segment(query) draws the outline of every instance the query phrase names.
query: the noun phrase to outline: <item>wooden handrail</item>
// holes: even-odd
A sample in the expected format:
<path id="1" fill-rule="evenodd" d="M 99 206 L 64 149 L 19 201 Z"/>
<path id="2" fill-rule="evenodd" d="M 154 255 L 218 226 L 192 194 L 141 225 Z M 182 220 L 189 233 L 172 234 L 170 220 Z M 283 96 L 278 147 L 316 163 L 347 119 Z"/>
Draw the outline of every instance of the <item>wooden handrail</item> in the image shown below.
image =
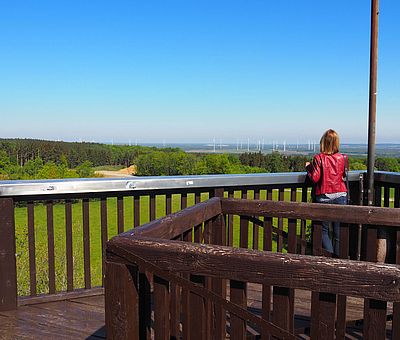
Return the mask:
<path id="1" fill-rule="evenodd" d="M 321 204 L 316 203 L 312 204 L 296 202 L 273 201 L 257 200 L 245 200 L 230 198 L 221 200 L 222 208 L 222 213 L 249 216 L 255 215 L 260 216 L 278 217 L 298 219 L 308 219 L 318 221 L 328 220 L 356 224 L 364 224 L 380 226 L 387 226 L 392 227 L 397 222 L 400 227 L 400 210 L 396 209 L 377 207 L 355 206 L 348 206 Z"/>
<path id="2" fill-rule="evenodd" d="M 167 271 L 208 276 L 217 278 L 274 285 L 292 288 L 382 300 L 400 301 L 400 267 L 393 265 L 335 259 L 317 256 L 309 256 L 256 251 L 252 250 L 222 246 L 200 244 L 144 237 L 137 237 L 131 238 L 119 236 L 109 241 L 107 249 L 107 260 L 112 262 L 144 266 L 148 263 Z"/>
<path id="3" fill-rule="evenodd" d="M 394 309 L 398 309 L 400 301 L 400 266 L 348 260 L 350 224 L 371 225 L 368 229 L 368 241 L 371 245 L 377 238 L 370 232 L 382 227 L 388 227 L 400 220 L 400 210 L 376 207 L 365 207 L 283 202 L 285 191 L 279 188 L 279 201 L 250 200 L 227 198 L 215 198 L 117 236 L 108 242 L 106 254 L 107 266 L 112 274 L 106 280 L 106 320 L 112 336 L 138 339 L 146 336 L 151 325 L 147 321 L 151 308 L 155 314 L 154 331 L 158 337 L 179 336 L 176 324 L 182 323 L 182 336 L 186 338 L 198 335 L 202 339 L 211 338 L 208 327 L 212 323 L 218 339 L 225 338 L 226 312 L 230 315 L 230 331 L 233 338 L 244 339 L 246 334 L 246 321 L 258 326 L 264 336 L 268 334 L 283 338 L 293 338 L 294 303 L 295 289 L 311 291 L 311 337 L 332 338 L 337 328 L 340 338 L 346 331 L 346 295 L 365 299 L 365 324 L 369 334 L 380 335 L 385 329 L 387 301 L 394 302 Z M 321 221 L 327 220 L 344 222 L 341 226 L 341 259 L 295 254 L 299 241 L 297 236 L 298 220 L 313 220 L 313 241 L 312 254 L 322 255 Z M 250 236 L 249 221 L 253 222 L 252 238 L 259 235 L 258 227 L 263 228 L 264 250 L 272 249 L 273 218 L 278 218 L 276 233 L 281 238 L 285 233 L 283 221 L 287 219 L 288 254 L 283 253 L 283 238 L 278 245 L 278 253 L 248 249 Z M 249 314 L 247 309 L 246 286 L 248 282 L 262 284 L 263 304 L 262 318 Z M 239 248 L 233 248 L 231 243 L 225 243 L 228 238 L 227 233 L 232 222 L 225 216 L 240 216 Z M 150 283 L 146 284 L 146 280 L 153 280 L 154 290 L 154 306 L 136 307 L 126 303 L 127 299 L 131 301 L 150 301 Z M 182 305 L 182 319 L 174 308 L 171 312 L 171 334 L 168 322 L 169 300 Z M 210 303 L 214 305 L 215 317 L 204 309 Z M 229 280 L 230 298 L 226 299 L 227 280 Z M 124 307 L 120 310 L 113 310 L 110 306 L 117 304 Z M 272 321 L 270 315 L 271 291 L 273 298 Z M 291 199 L 295 201 L 296 191 L 291 189 Z M 253 248 L 258 250 L 258 243 L 253 240 Z M 137 325 L 136 329 L 126 326 L 133 323 Z M 199 326 L 193 324 L 198 316 Z M 301 242 L 305 240 L 303 228 Z M 125 321 L 121 330 L 121 317 Z M 394 335 L 398 330 L 397 326 L 393 328 Z M 151 275 L 145 279 L 145 272 Z"/>
<path id="4" fill-rule="evenodd" d="M 150 222 L 144 225 L 120 234 L 126 236 L 132 235 L 149 236 L 160 238 L 172 239 L 192 228 L 192 227 L 210 219 L 221 213 L 221 198 L 215 197 L 203 202 L 199 203 L 185 209 Z"/>

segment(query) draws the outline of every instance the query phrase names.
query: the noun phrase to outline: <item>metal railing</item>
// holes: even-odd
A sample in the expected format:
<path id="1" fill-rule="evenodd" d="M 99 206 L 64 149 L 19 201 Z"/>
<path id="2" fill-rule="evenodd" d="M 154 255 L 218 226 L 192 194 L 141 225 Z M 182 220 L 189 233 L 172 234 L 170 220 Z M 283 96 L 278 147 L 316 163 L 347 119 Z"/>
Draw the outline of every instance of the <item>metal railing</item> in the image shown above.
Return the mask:
<path id="1" fill-rule="evenodd" d="M 54 299 L 61 299 L 79 294 L 101 294 L 104 280 L 105 243 L 113 236 L 215 196 L 268 200 L 309 202 L 311 184 L 307 182 L 305 173 L 280 173 L 272 174 L 189 176 L 155 177 L 132 177 L 113 179 L 99 179 L 20 181 L 0 181 L 0 270 L 3 276 L 0 281 L 1 309 L 15 308 L 19 305 Z M 389 189 L 389 199 L 382 198 L 382 202 L 398 207 L 400 182 L 400 176 L 392 173 L 377 173 L 376 178 L 377 184 Z M 349 172 L 351 195 L 356 202 L 359 195 L 359 172 Z M 281 221 L 276 226 L 279 230 L 277 243 L 280 250 L 284 246 L 283 241 L 287 235 Z M 262 242 L 256 222 L 248 241 L 256 245 Z M 234 227 L 238 222 L 229 215 L 228 220 L 230 244 L 234 244 Z M 302 250 L 306 252 L 305 223 L 301 228 L 303 235 Z"/>

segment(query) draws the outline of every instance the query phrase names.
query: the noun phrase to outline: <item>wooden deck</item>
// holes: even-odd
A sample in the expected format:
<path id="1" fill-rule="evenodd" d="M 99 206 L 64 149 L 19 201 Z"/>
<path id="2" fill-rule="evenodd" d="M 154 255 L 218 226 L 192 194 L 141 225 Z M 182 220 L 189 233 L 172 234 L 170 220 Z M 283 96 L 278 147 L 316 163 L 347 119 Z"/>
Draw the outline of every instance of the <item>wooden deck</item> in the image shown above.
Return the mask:
<path id="1" fill-rule="evenodd" d="M 19 307 L 17 311 L 0 312 L 0 339 L 69 339 L 105 339 L 104 302 L 104 296 L 96 296 L 94 297 L 79 298 L 63 301 L 44 303 Z"/>
<path id="2" fill-rule="evenodd" d="M 104 302 L 104 296 L 95 296 L 93 297 L 77 298 L 64 301 L 52 302 L 19 307 L 17 311 L 0 312 L 0 339 L 94 339 L 105 339 Z M 311 293 L 296 289 L 295 298 L 295 328 L 302 339 L 308 339 L 308 326 L 310 317 Z M 363 299 L 348 298 L 347 313 L 346 317 L 349 325 L 346 338 L 350 340 L 362 339 Z M 248 308 L 256 314 L 261 314 L 261 297 L 260 286 L 255 284 L 248 284 Z M 391 321 L 387 321 L 388 334 L 386 338 L 390 338 Z M 388 314 L 390 314 L 392 306 L 388 305 Z"/>
<path id="3" fill-rule="evenodd" d="M 311 291 L 297 290 L 295 292 L 295 304 L 294 313 L 295 317 L 294 324 L 294 328 L 301 339 L 309 339 L 309 324 L 311 313 L 310 307 L 311 305 Z M 363 317 L 364 299 L 348 297 L 346 301 L 346 316 L 347 326 L 346 339 L 349 340 L 363 339 L 362 331 L 363 327 Z M 250 284 L 248 286 L 248 306 L 255 314 L 261 314 L 261 286 L 257 284 Z M 388 321 L 386 326 L 387 330 L 387 334 L 386 339 L 391 339 L 391 315 L 393 307 L 392 303 L 388 303 L 388 308 L 387 312 L 388 316 Z"/>

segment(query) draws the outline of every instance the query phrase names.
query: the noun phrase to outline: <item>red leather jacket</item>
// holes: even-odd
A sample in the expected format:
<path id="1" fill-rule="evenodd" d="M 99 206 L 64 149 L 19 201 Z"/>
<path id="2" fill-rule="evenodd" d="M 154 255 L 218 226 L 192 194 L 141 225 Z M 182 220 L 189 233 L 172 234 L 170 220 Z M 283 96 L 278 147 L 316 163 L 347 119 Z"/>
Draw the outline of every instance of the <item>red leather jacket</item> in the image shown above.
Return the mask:
<path id="1" fill-rule="evenodd" d="M 345 160 L 344 156 L 340 153 L 329 155 L 321 153 L 314 156 L 312 164 L 309 164 L 306 168 L 308 175 L 312 181 L 316 184 L 316 190 L 315 194 L 320 195 L 328 193 L 347 192 L 346 185 L 344 181 L 345 173 Z"/>

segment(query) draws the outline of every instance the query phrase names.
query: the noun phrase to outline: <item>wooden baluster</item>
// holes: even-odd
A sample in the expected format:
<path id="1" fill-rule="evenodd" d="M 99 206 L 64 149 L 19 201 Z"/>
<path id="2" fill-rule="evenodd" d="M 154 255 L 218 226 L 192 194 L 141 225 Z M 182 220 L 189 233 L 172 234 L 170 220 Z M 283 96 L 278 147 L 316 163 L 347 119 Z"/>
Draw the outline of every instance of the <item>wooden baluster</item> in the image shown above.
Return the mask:
<path id="1" fill-rule="evenodd" d="M 273 308 L 272 319 L 273 323 L 279 327 L 288 331 L 291 331 L 291 327 L 293 329 L 293 320 L 292 308 L 291 303 L 293 294 L 289 288 L 283 287 L 273 286 Z"/>
<path id="2" fill-rule="evenodd" d="M 167 194 L 166 197 L 166 215 L 168 215 L 172 213 L 172 205 L 171 194 Z"/>
<path id="3" fill-rule="evenodd" d="M 278 252 L 282 252 L 283 248 L 283 220 L 282 218 L 278 218 L 278 225 L 277 246 L 277 250 Z M 280 188 L 279 191 L 278 201 L 284 201 L 284 188 Z"/>
<path id="4" fill-rule="evenodd" d="M 145 272 L 145 268 L 139 268 L 139 304 L 138 302 L 139 310 L 139 340 L 151 340 L 151 286 L 149 278 L 149 274 Z"/>
<path id="5" fill-rule="evenodd" d="M 201 202 L 201 192 L 197 191 L 195 193 L 195 204 L 197 204 Z"/>
<path id="6" fill-rule="evenodd" d="M 100 206 L 101 229 L 101 233 L 102 255 L 102 285 L 104 285 L 105 272 L 106 272 L 105 266 L 106 252 L 106 243 L 108 240 L 108 230 L 107 209 L 107 198 L 105 197 L 101 197 Z"/>
<path id="7" fill-rule="evenodd" d="M 54 224 L 53 205 L 53 201 L 47 201 L 46 207 L 47 217 L 47 227 L 48 259 L 48 263 L 49 293 L 53 295 L 56 291 L 55 278 L 55 265 L 54 242 Z"/>
<path id="8" fill-rule="evenodd" d="M 256 250 L 260 249 L 259 248 L 259 225 L 255 223 L 253 223 L 253 241 L 252 248 Z M 259 200 L 260 196 L 260 191 L 259 189 L 255 189 L 254 192 L 254 198 L 255 200 Z"/>
<path id="9" fill-rule="evenodd" d="M 156 219 L 156 198 L 155 194 L 150 194 L 150 199 L 149 197 L 150 202 L 149 205 L 150 217 L 150 221 L 152 221 Z"/>
<path id="10" fill-rule="evenodd" d="M 273 307 L 274 305 L 272 316 L 273 323 L 282 328 L 292 333 L 294 329 L 294 289 L 283 287 L 273 286 Z M 296 219 L 289 219 L 288 224 L 288 252 L 295 253 L 296 251 Z M 282 252 L 283 244 L 283 219 L 279 218 L 278 242 L 281 236 L 281 248 L 277 250 Z M 282 187 L 279 191 L 279 201 L 284 201 L 284 190 Z M 295 190 L 291 190 L 291 200 L 296 200 L 296 194 Z"/>
<path id="11" fill-rule="evenodd" d="M 30 296 L 37 296 L 36 275 L 36 264 L 35 241 L 35 234 L 34 211 L 34 202 L 28 202 L 28 236 L 29 258 L 30 281 Z"/>
<path id="12" fill-rule="evenodd" d="M 137 269 L 136 267 L 108 262 L 106 264 L 105 291 L 105 316 L 107 339 L 114 340 L 130 339 L 134 340 L 145 339 L 149 339 L 149 337 L 142 337 L 142 333 L 139 332 L 142 321 L 139 314 L 138 307 L 139 303 Z"/>
<path id="13" fill-rule="evenodd" d="M 264 284 L 262 286 L 262 318 L 268 321 L 270 320 L 271 312 L 271 295 L 272 289 L 270 285 Z M 266 216 L 265 215 L 263 225 L 264 234 L 263 241 L 263 250 L 268 251 L 272 251 L 272 217 Z M 261 339 L 264 340 L 268 340 L 270 337 L 269 332 L 265 330 L 262 330 Z M 267 190 L 267 200 L 272 200 L 272 190 Z"/>
<path id="14" fill-rule="evenodd" d="M 212 311 L 210 317 L 212 326 L 211 334 L 213 339 L 217 340 L 225 338 L 226 334 L 226 312 L 220 305 L 216 304 L 211 304 Z M 220 214 L 212 220 L 212 233 L 211 244 L 220 245 L 225 245 L 226 241 L 226 233 L 225 216 L 222 214 Z M 211 290 L 216 294 L 221 297 L 226 298 L 226 280 L 218 279 L 211 279 Z"/>
<path id="15" fill-rule="evenodd" d="M 83 234 L 84 256 L 84 275 L 85 287 L 86 289 L 91 288 L 91 277 L 90 254 L 90 241 L 89 218 L 89 201 L 88 199 L 84 199 L 82 200 L 83 222 Z"/>
<path id="16" fill-rule="evenodd" d="M 72 204 L 70 199 L 65 201 L 65 214 L 66 236 L 66 254 L 67 276 L 67 291 L 72 291 L 74 286 L 73 281 L 73 253 L 72 222 Z"/>
<path id="17" fill-rule="evenodd" d="M 171 282 L 170 285 L 170 332 L 171 338 L 175 339 L 179 339 L 180 337 L 180 287 L 176 285 L 176 283 Z"/>
<path id="18" fill-rule="evenodd" d="M 0 198 L 0 255 L 0 271 L 1 275 L 0 284 L 0 311 L 12 310 L 17 308 L 17 286 L 16 257 L 15 223 L 14 220 L 14 201 L 10 198 Z"/>
<path id="19" fill-rule="evenodd" d="M 301 240 L 300 253 L 303 255 L 307 254 L 306 253 L 307 246 L 306 231 L 307 227 L 306 220 L 301 220 Z M 308 200 L 308 188 L 305 186 L 303 186 L 302 189 L 302 197 L 301 201 L 303 202 L 307 202 Z"/>
<path id="20" fill-rule="evenodd" d="M 240 216 L 240 247 L 243 248 L 248 248 L 248 236 L 249 222 L 249 218 L 246 216 Z M 247 191 L 243 190 L 242 191 L 242 199 L 247 199 Z"/>
<path id="21" fill-rule="evenodd" d="M 383 314 L 384 313 L 385 324 L 386 322 L 386 301 L 384 305 L 375 300 L 364 299 L 364 323 L 363 330 L 364 338 L 367 339 L 370 337 L 370 339 L 379 339 L 373 336 L 377 335 L 376 330 L 372 330 L 376 327 L 383 327 L 379 324 L 382 322 Z M 377 240 L 377 229 L 372 227 L 368 227 L 367 232 L 367 247 L 366 260 L 370 262 L 376 262 L 377 258 L 376 250 Z M 373 332 L 370 334 L 371 330 Z"/>
<path id="22" fill-rule="evenodd" d="M 335 339 L 335 325 L 336 303 L 336 295 L 327 293 L 317 293 L 313 292 L 312 304 L 311 308 L 312 312 L 311 321 L 311 339 L 331 339 Z"/>
<path id="23" fill-rule="evenodd" d="M 203 298 L 205 306 L 205 329 L 206 335 L 205 339 L 211 339 L 212 319 L 212 305 L 210 301 Z M 210 244 L 212 240 L 212 236 L 213 230 L 212 220 L 208 220 L 204 222 L 203 241 L 206 244 Z M 197 278 L 201 284 L 209 290 L 211 289 L 211 279 L 208 277 Z M 198 300 L 197 304 L 201 303 Z"/>
<path id="24" fill-rule="evenodd" d="M 182 193 L 181 196 L 181 210 L 185 209 L 187 206 L 187 193 Z"/>
<path id="25" fill-rule="evenodd" d="M 170 300 L 169 291 L 169 282 L 155 275 L 153 280 L 154 292 L 154 338 L 157 340 L 170 340 L 170 332 L 169 309 Z"/>
<path id="26" fill-rule="evenodd" d="M 288 219 L 288 253 L 296 253 L 297 249 L 297 219 Z M 294 330 L 294 312 L 295 292 L 294 288 L 288 290 L 289 298 L 289 325 L 288 330 L 293 333 Z M 296 195 L 297 195 L 296 188 L 291 188 L 291 194 L 290 201 L 295 202 L 297 198 Z"/>
<path id="27" fill-rule="evenodd" d="M 344 295 L 338 295 L 337 300 L 337 314 L 336 337 L 338 339 L 344 339 L 346 332 L 346 313 L 347 297 Z M 349 259 L 349 225 L 341 222 L 340 227 L 340 246 L 339 250 L 340 254 L 340 258 L 345 259 Z"/>
<path id="28" fill-rule="evenodd" d="M 315 256 L 322 256 L 323 252 L 322 247 L 322 223 L 318 221 L 314 221 L 313 224 L 312 238 L 313 254 Z"/>
<path id="29" fill-rule="evenodd" d="M 227 218 L 228 228 L 228 240 L 227 245 L 232 247 L 233 245 L 233 233 L 234 235 L 233 228 L 233 215 L 231 214 L 229 214 Z M 228 198 L 234 198 L 234 190 L 230 189 L 228 191 Z"/>
<path id="30" fill-rule="evenodd" d="M 375 182 L 375 186 L 374 191 L 375 191 L 374 198 L 375 200 L 374 205 L 378 207 L 381 207 L 382 205 L 382 186 L 376 183 Z"/>
<path id="31" fill-rule="evenodd" d="M 118 234 L 122 233 L 124 230 L 124 205 L 123 196 L 118 196 L 117 199 L 117 220 L 118 230 Z"/>
<path id="32" fill-rule="evenodd" d="M 385 207 L 389 207 L 390 203 L 390 187 L 387 185 L 386 185 L 382 188 L 384 189 L 384 193 L 383 206 Z"/>
<path id="33" fill-rule="evenodd" d="M 170 307 L 169 305 L 170 311 L 170 333 L 171 339 L 180 339 L 180 312 L 181 308 L 180 304 L 181 294 L 181 290 L 179 286 L 178 286 L 172 281 L 170 284 Z M 171 214 L 172 210 L 171 194 L 166 194 L 166 215 Z M 186 294 L 184 298 L 182 295 L 183 300 L 185 298 L 188 304 L 187 298 L 188 294 Z"/>
<path id="34" fill-rule="evenodd" d="M 297 251 L 297 220 L 295 219 L 288 219 L 288 252 L 291 253 L 296 253 Z M 296 201 L 296 188 L 292 188 L 291 191 L 291 201 L 294 202 Z"/>
<path id="35" fill-rule="evenodd" d="M 319 326 L 320 322 L 320 293 L 316 292 L 312 292 L 311 295 L 311 339 L 318 339 Z M 322 223 L 318 221 L 314 221 L 313 224 L 312 240 L 313 248 L 313 256 L 322 256 Z"/>
<path id="36" fill-rule="evenodd" d="M 189 310 L 190 308 L 189 317 L 189 337 L 186 339 L 203 340 L 208 340 L 207 336 L 206 305 L 206 301 L 202 297 L 190 292 L 189 297 Z M 192 282 L 201 286 L 205 287 L 205 277 L 196 275 L 191 275 L 190 278 Z"/>
<path id="37" fill-rule="evenodd" d="M 141 219 L 140 204 L 140 196 L 134 196 L 134 227 L 136 227 L 140 225 L 141 224 L 140 217 Z"/>
<path id="38" fill-rule="evenodd" d="M 240 216 L 240 247 L 243 248 L 248 248 L 248 236 L 249 218 L 246 216 Z"/>
<path id="39" fill-rule="evenodd" d="M 364 322 L 363 333 L 364 339 L 368 340 L 377 339 L 386 339 L 386 322 L 387 306 L 387 302 L 383 301 L 370 299 L 370 300 L 365 299 L 364 316 Z"/>
<path id="40" fill-rule="evenodd" d="M 393 310 L 392 331 L 392 339 L 400 339 L 400 302 L 394 302 L 393 305 Z M 400 230 L 398 229 L 397 228 L 396 235 L 396 264 L 399 265 L 400 263 Z M 394 208 L 399 208 L 400 204 L 400 187 L 396 185 L 394 195 Z"/>
<path id="41" fill-rule="evenodd" d="M 246 282 L 231 280 L 230 283 L 230 298 L 231 302 L 246 309 L 247 305 L 247 286 Z M 232 313 L 230 313 L 230 322 L 231 326 L 230 331 L 230 340 L 244 340 L 246 337 L 246 321 Z"/>
<path id="42" fill-rule="evenodd" d="M 193 299 L 194 302 L 198 301 L 195 295 L 191 300 L 189 297 L 189 293 L 187 289 L 183 288 L 182 289 L 182 337 L 184 339 L 190 339 L 191 329 L 191 316 L 190 316 L 192 309 L 191 305 Z M 201 243 L 202 239 L 202 225 L 194 226 L 194 243 Z M 202 319 L 205 318 L 205 310 L 203 314 L 200 315 L 201 319 L 201 324 L 200 322 L 201 327 L 205 326 L 205 320 Z M 192 281 L 196 281 L 196 277 L 189 276 Z M 199 193 L 194 199 L 201 199 Z M 203 310 L 200 303 L 199 306 L 201 312 Z M 204 280 L 201 278 L 201 284 L 204 284 Z M 205 328 L 204 331 L 205 334 Z"/>

